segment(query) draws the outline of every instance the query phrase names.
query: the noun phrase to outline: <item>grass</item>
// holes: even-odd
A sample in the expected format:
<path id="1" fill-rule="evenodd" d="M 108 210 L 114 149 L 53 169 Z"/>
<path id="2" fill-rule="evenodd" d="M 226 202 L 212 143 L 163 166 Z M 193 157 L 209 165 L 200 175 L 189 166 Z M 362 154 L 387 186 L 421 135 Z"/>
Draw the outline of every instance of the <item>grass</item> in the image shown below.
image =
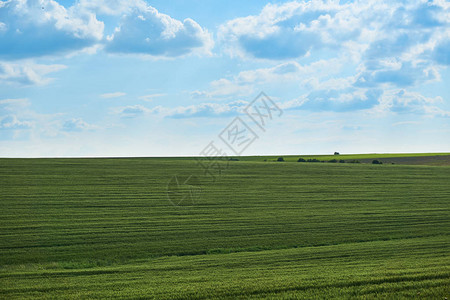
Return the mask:
<path id="1" fill-rule="evenodd" d="M 229 162 L 229 166 L 215 182 L 205 176 L 193 160 L 183 159 L 124 158 L 120 159 L 0 159 L 0 298 L 153 298 L 157 299 L 264 298 L 345 298 L 406 297 L 442 298 L 450 296 L 450 187 L 450 167 L 352 164 L 291 164 L 244 161 Z M 167 184 L 173 175 L 186 176 L 194 173 L 201 181 L 202 194 L 193 205 L 175 207 L 167 199 Z"/>

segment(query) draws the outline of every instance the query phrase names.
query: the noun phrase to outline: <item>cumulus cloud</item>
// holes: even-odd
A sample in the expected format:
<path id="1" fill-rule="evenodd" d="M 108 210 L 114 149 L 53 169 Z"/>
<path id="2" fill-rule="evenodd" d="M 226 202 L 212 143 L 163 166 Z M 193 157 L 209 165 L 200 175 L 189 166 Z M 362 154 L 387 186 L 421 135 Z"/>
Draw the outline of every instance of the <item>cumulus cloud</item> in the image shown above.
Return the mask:
<path id="1" fill-rule="evenodd" d="M 274 67 L 243 71 L 231 81 L 235 84 L 247 84 L 294 81 L 313 90 L 293 100 L 279 104 L 286 109 L 305 109 L 313 111 L 332 111 L 339 112 L 369 109 L 379 106 L 387 98 L 391 99 L 390 109 L 395 112 L 403 106 L 393 100 L 392 92 L 399 88 L 413 87 L 429 82 L 440 80 L 439 69 L 450 64 L 450 7 L 446 1 L 418 1 L 398 2 L 368 1 L 340 2 L 336 1 L 310 0 L 266 5 L 259 15 L 235 19 L 228 22 L 219 28 L 219 38 L 230 54 L 248 58 L 255 58 L 287 61 Z M 402 102 L 406 109 L 410 106 L 411 111 L 431 111 L 431 106 L 419 106 L 413 101 Z M 312 63 L 306 66 L 299 63 L 298 59 L 309 55 Z M 319 57 L 323 57 L 322 48 L 328 60 L 319 61 Z M 337 76 L 329 76 L 333 70 Z M 405 101 L 405 95 L 399 98 Z M 325 72 L 316 71 L 324 68 Z"/>
<path id="2" fill-rule="evenodd" d="M 0 58 L 8 60 L 42 56 L 47 55 L 62 54 L 85 48 L 93 45 L 97 43 L 102 39 L 104 24 L 96 19 L 95 14 L 87 11 L 80 11 L 73 9 L 67 9 L 63 6 L 52 0 L 16 0 L 12 1 L 0 1 Z"/>
<path id="3" fill-rule="evenodd" d="M 46 65 L 30 63 L 24 63 L 20 64 L 8 63 L 0 62 L 0 82 L 4 82 L 9 84 L 28 85 L 42 85 L 51 82 L 53 78 L 46 77 L 46 75 L 55 72 L 65 69 L 67 67 L 64 65 Z"/>
<path id="4" fill-rule="evenodd" d="M 132 54 L 140 54 L 158 57 L 175 57 L 192 53 L 197 52 L 209 53 L 213 45 L 213 41 L 210 33 L 193 20 L 188 18 L 182 22 L 159 12 L 155 8 L 148 6 L 136 8 L 122 19 L 120 26 L 116 28 L 114 34 L 108 37 L 108 42 L 105 47 L 106 51 L 113 53 Z"/>
<path id="5" fill-rule="evenodd" d="M 294 26 L 279 26 L 278 23 L 289 20 L 293 13 L 281 6 L 268 5 L 263 10 L 259 16 L 250 16 L 229 21 L 219 29 L 219 35 L 221 40 L 225 42 L 225 45 L 230 46 L 229 50 L 231 54 L 243 55 L 247 54 L 259 58 L 270 58 L 274 59 L 285 58 L 290 58 L 302 56 L 311 48 L 313 43 L 306 42 L 302 43 L 301 38 L 294 30 Z M 314 39 L 313 35 L 309 37 L 303 36 L 307 39 Z M 318 42 L 312 40 L 309 42 Z"/>
<path id="6" fill-rule="evenodd" d="M 109 53 L 140 54 L 158 57 L 175 57 L 193 53 L 210 54 L 214 43 L 211 34 L 192 19 L 188 18 L 183 21 L 179 21 L 159 12 L 142 0 L 127 1 L 123 0 L 80 0 L 70 7 L 66 7 L 53 0 L 16 0 L 6 1 L 0 0 L 0 59 L 11 60 L 69 53 L 86 49 L 97 49 L 104 46 Z M 122 16 L 121 22 L 112 35 L 104 39 L 104 22 L 97 20 L 97 15 L 107 15 Z"/>
<path id="7" fill-rule="evenodd" d="M 348 5 L 340 6 L 332 2 L 312 1 L 306 2 L 290 2 L 279 5 L 271 4 L 266 5 L 259 15 L 235 19 L 228 22 L 220 27 L 219 32 L 220 39 L 230 46 L 228 50 L 232 55 L 249 55 L 257 58 L 274 59 L 290 59 L 305 56 L 310 50 L 322 48 L 326 44 L 326 40 L 330 36 L 321 36 L 327 33 L 322 29 L 331 27 L 329 20 L 331 17 L 335 17 L 339 10 L 345 9 Z M 349 28 L 350 31 L 354 31 L 356 27 Z"/>
<path id="8" fill-rule="evenodd" d="M 269 4 L 263 8 L 259 15 L 234 19 L 221 26 L 218 34 L 220 39 L 232 55 L 247 56 L 266 59 L 287 59 L 300 58 L 315 50 L 326 48 L 334 50 L 350 48 L 353 41 L 366 46 L 361 48 L 367 58 L 372 59 L 385 57 L 398 56 L 407 51 L 417 44 L 426 43 L 440 32 L 445 31 L 449 24 L 449 9 L 445 1 L 423 1 L 419 0 L 410 2 L 358 1 L 343 3 L 336 1 L 313 0 L 309 1 L 296 1 L 280 4 Z"/>

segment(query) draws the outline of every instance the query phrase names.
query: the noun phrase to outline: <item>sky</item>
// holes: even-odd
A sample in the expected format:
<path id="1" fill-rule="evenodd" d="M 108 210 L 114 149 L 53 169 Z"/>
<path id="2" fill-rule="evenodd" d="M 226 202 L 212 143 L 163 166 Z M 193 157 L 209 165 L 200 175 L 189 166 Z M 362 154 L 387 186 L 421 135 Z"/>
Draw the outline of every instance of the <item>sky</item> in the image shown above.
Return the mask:
<path id="1" fill-rule="evenodd" d="M 364 153 L 450 152 L 450 2 L 445 0 L 423 1 L 265 1 L 255 0 L 202 1 L 198 0 L 151 1 L 139 0 L 61 0 L 0 0 L 0 157 L 202 156 L 213 148 L 224 155 L 263 155 Z"/>

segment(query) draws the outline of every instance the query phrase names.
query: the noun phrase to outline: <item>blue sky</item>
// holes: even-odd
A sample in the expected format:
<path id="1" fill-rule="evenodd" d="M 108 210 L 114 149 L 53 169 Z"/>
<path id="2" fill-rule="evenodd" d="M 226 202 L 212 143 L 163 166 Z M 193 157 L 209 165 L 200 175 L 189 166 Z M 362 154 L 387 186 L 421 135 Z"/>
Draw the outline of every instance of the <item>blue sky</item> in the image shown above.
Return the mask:
<path id="1" fill-rule="evenodd" d="M 186 1 L 102 0 L 52 1 L 0 0 L 0 157 L 109 156 L 160 156 L 197 155 L 213 140 L 227 153 L 233 153 L 217 136 L 239 115 L 258 136 L 242 155 L 299 154 L 415 152 L 449 152 L 450 145 L 450 3 L 444 0 L 424 1 L 233 1 Z M 261 129 L 245 114 L 245 108 L 263 90 L 284 112 Z"/>

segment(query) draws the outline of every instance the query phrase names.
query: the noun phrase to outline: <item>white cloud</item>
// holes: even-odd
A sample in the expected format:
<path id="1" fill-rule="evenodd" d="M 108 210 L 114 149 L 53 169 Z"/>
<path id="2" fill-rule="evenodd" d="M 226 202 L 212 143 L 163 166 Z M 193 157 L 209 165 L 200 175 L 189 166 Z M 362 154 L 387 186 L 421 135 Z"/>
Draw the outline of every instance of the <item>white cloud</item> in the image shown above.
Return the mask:
<path id="1" fill-rule="evenodd" d="M 311 0 L 266 5 L 259 15 L 235 19 L 226 23 L 219 28 L 219 38 L 230 55 L 246 58 L 253 58 L 285 62 L 272 67 L 243 71 L 229 80 L 233 85 L 254 87 L 259 84 L 286 84 L 297 81 L 302 88 L 308 88 L 312 91 L 280 105 L 286 108 L 306 109 L 314 111 L 329 111 L 340 112 L 373 109 L 383 107 L 385 101 L 400 87 L 412 87 L 441 80 L 440 70 L 449 64 L 450 16 L 449 7 L 443 1 L 426 2 L 421 0 L 405 2 L 361 1 L 342 3 L 336 1 Z M 413 101 L 406 101 L 405 94 L 396 101 L 391 102 L 390 110 L 407 110 L 421 113 L 433 111 L 430 105 L 419 105 Z M 299 60 L 307 55 L 310 65 L 302 65 Z M 444 111 L 436 114 L 445 115 Z"/>
<path id="2" fill-rule="evenodd" d="M 274 67 L 268 68 L 263 68 L 252 70 L 241 71 L 236 77 L 236 81 L 242 83 L 271 82 L 281 80 L 293 80 L 298 79 L 300 73 L 304 73 L 304 67 L 294 61 L 283 63 Z"/>
<path id="3" fill-rule="evenodd" d="M 330 14 L 335 15 L 336 11 L 342 8 L 337 4 L 330 2 L 324 3 L 321 1 L 312 1 L 306 2 L 291 2 L 278 5 L 270 4 L 266 5 L 258 16 L 249 16 L 232 20 L 221 26 L 218 33 L 220 40 L 228 46 L 228 52 L 233 55 L 247 56 L 248 55 L 258 58 L 275 59 L 289 59 L 305 56 L 312 48 L 320 48 L 325 41 L 319 30 L 326 26 L 329 22 Z"/>
<path id="4" fill-rule="evenodd" d="M 357 75 L 355 85 L 360 86 L 376 86 L 382 84 L 389 84 L 401 87 L 412 86 L 421 83 L 440 80 L 440 76 L 436 67 L 430 64 L 430 62 L 424 61 L 411 62 L 405 61 L 397 61 L 390 65 L 384 64 L 383 66 L 383 60 L 367 62 L 361 66 L 361 72 Z"/>
<path id="5" fill-rule="evenodd" d="M 284 110 L 305 110 L 313 112 L 324 112 L 329 111 L 342 113 L 354 111 L 360 111 L 364 110 L 374 116 L 378 116 L 385 115 L 390 112 L 397 114 L 404 114 L 421 115 L 433 117 L 437 116 L 442 117 L 450 117 L 450 112 L 438 107 L 445 102 L 442 97 L 427 97 L 417 92 L 410 92 L 404 89 L 388 89 L 384 90 L 373 88 L 358 88 L 350 86 L 339 89 L 330 89 L 316 90 L 292 100 L 282 102 L 277 104 Z"/>
<path id="6" fill-rule="evenodd" d="M 402 122 L 397 122 L 392 124 L 392 126 L 394 126 L 415 125 L 421 124 L 421 122 L 417 121 L 400 121 Z"/>
<path id="7" fill-rule="evenodd" d="M 203 103 L 187 106 L 169 107 L 157 106 L 152 108 L 148 108 L 141 105 L 135 105 L 120 107 L 113 109 L 113 113 L 118 114 L 125 118 L 133 118 L 145 115 L 155 115 L 166 118 L 175 118 L 179 119 L 184 118 L 211 117 L 223 117 L 235 115 L 239 113 L 243 113 L 243 109 L 249 104 L 245 101 L 233 101 L 228 103 Z"/>
<path id="8" fill-rule="evenodd" d="M 22 85 L 32 85 L 36 84 L 39 85 L 47 84 L 54 79 L 52 78 L 45 77 L 45 75 L 65 69 L 67 67 L 64 65 L 46 65 L 31 63 L 20 63 L 22 64 L 8 63 L 0 62 L 0 82 L 10 83 Z"/>
<path id="9" fill-rule="evenodd" d="M 100 95 L 100 97 L 105 99 L 116 98 L 121 97 L 126 95 L 126 93 L 120 92 L 115 92 L 111 93 L 107 93 Z"/>
<path id="10" fill-rule="evenodd" d="M 155 57 L 175 57 L 193 53 L 205 53 L 209 54 L 213 46 L 213 40 L 211 34 L 193 20 L 188 18 L 182 22 L 159 12 L 154 8 L 150 6 L 136 8 L 123 18 L 120 26 L 116 28 L 114 34 L 108 37 L 108 42 L 105 49 L 109 52 L 114 53 L 147 55 Z"/>
<path id="11" fill-rule="evenodd" d="M 344 88 L 332 89 L 319 89 L 303 95 L 296 99 L 285 102 L 280 104 L 280 107 L 284 109 L 293 109 L 306 110 L 318 112 L 322 111 L 345 112 L 363 110 L 372 108 L 379 104 L 380 98 L 384 91 L 377 89 L 366 89 L 350 87 L 342 87 Z"/>
<path id="12" fill-rule="evenodd" d="M 227 98 L 231 96 L 236 97 L 234 96 L 239 96 L 248 95 L 254 92 L 252 86 L 242 82 L 238 82 L 234 80 L 231 80 L 224 78 L 210 82 L 210 89 L 203 91 L 195 91 L 191 93 L 191 97 L 195 99 L 208 99 Z"/>
<path id="13" fill-rule="evenodd" d="M 443 103 L 443 98 L 439 96 L 435 97 L 426 97 L 419 93 L 415 92 L 409 92 L 403 89 L 399 90 L 390 90 L 386 92 L 381 102 L 381 107 L 387 110 L 397 113 L 403 114 L 408 113 L 421 114 L 441 116 L 449 116 L 449 113 L 436 106 Z"/>
<path id="14" fill-rule="evenodd" d="M 22 109 L 30 105 L 30 103 L 28 99 L 26 98 L 17 98 L 15 99 L 4 99 L 0 100 L 0 113 L 2 109 L 10 111 Z"/>
<path id="15" fill-rule="evenodd" d="M 0 18 L 2 22 L 0 38 L 0 58 L 5 59 L 16 59 L 68 53 L 88 47 L 92 46 L 102 40 L 104 24 L 96 19 L 95 14 L 85 11 L 80 11 L 72 8 L 68 9 L 52 0 L 16 0 L 12 1 L 1 2 L 0 13 Z"/>
<path id="16" fill-rule="evenodd" d="M 436 106 L 424 106 L 424 113 L 427 115 L 442 117 L 446 117 L 450 118 L 450 111 L 443 110 L 443 109 Z"/>
<path id="17" fill-rule="evenodd" d="M 154 98 L 157 98 L 166 96 L 166 94 L 162 93 L 158 93 L 160 94 L 152 94 L 144 95 L 139 97 L 137 97 L 141 100 L 149 102 L 153 101 Z"/>
<path id="18" fill-rule="evenodd" d="M 23 98 L 21 99 L 6 99 L 0 100 L 0 130 L 12 130 L 29 129 L 33 127 L 34 123 L 21 112 L 25 112 L 30 104 L 27 98 Z"/>
<path id="19" fill-rule="evenodd" d="M 243 109 L 249 104 L 245 101 L 234 101 L 227 103 L 223 104 L 213 103 L 203 103 L 195 105 L 187 106 L 182 106 L 174 108 L 165 109 L 161 107 L 157 107 L 152 111 L 158 113 L 165 117 L 176 118 L 184 118 L 207 117 L 222 117 L 233 116 L 239 113 L 243 113 Z"/>
<path id="20" fill-rule="evenodd" d="M 373 58 L 391 56 L 400 56 L 404 52 L 409 51 L 414 45 L 426 43 L 435 35 L 449 27 L 450 13 L 447 5 L 441 1 L 430 2 L 426 3 L 420 0 L 407 2 L 357 1 L 343 4 L 338 1 L 312 0 L 310 1 L 296 1 L 280 4 L 267 4 L 258 15 L 235 19 L 227 22 L 219 28 L 218 36 L 228 52 L 233 55 L 266 59 L 290 59 L 303 57 L 316 50 L 324 48 L 339 52 L 336 50 L 354 51 L 352 42 L 357 42 L 361 51 L 366 51 L 365 56 Z M 357 53 L 351 55 L 358 57 Z"/>
<path id="21" fill-rule="evenodd" d="M 333 78 L 326 80 L 329 77 L 338 74 L 345 62 L 343 59 L 332 59 L 328 60 L 319 60 L 307 65 L 302 65 L 295 61 L 290 61 L 278 64 L 272 67 L 241 71 L 236 75 L 230 78 L 222 78 L 211 82 L 209 89 L 201 91 L 194 91 L 190 93 L 193 99 L 206 99 L 221 100 L 231 98 L 251 96 L 258 89 L 270 86 L 276 86 L 285 85 L 288 83 L 297 83 L 297 86 L 316 87 L 320 86 L 321 89 L 329 89 L 333 88 L 340 89 L 351 85 L 352 78 Z M 318 79 L 323 79 L 322 83 Z"/>
<path id="22" fill-rule="evenodd" d="M 113 114 L 118 114 L 125 118 L 134 118 L 145 114 L 146 113 L 152 112 L 153 111 L 141 105 L 129 105 L 131 106 L 120 107 L 112 109 Z"/>
<path id="23" fill-rule="evenodd" d="M 313 78 L 321 78 L 336 74 L 340 71 L 344 62 L 338 59 L 331 59 L 329 60 L 319 60 L 307 65 L 302 65 L 295 61 L 290 61 L 276 65 L 276 66 L 268 68 L 258 68 L 260 69 L 241 71 L 234 79 L 234 81 L 239 84 L 250 83 L 283 83 L 287 81 L 298 81 L 298 82 L 310 80 Z"/>
<path id="24" fill-rule="evenodd" d="M 0 129 L 7 130 L 29 129 L 33 126 L 33 123 L 29 121 L 20 121 L 16 115 L 8 115 L 6 116 L 0 117 Z"/>
<path id="25" fill-rule="evenodd" d="M 24 136 L 15 133 L 26 132 L 30 134 L 27 138 L 51 137 L 53 138 L 60 137 L 70 132 L 93 131 L 100 128 L 99 126 L 87 123 L 81 118 L 67 118 L 66 114 L 59 113 L 51 114 L 44 114 L 34 111 L 29 100 L 25 98 L 21 99 L 6 99 L 0 100 L 0 129 L 14 133 L 13 135 L 3 135 L 3 137 L 14 139 Z M 1 133 L 0 135 L 0 139 L 2 139 Z"/>
<path id="26" fill-rule="evenodd" d="M 87 123 L 80 118 L 71 118 L 73 119 L 66 120 L 62 125 L 62 130 L 66 132 L 73 132 L 89 130 L 97 129 L 98 127 L 94 125 Z"/>

